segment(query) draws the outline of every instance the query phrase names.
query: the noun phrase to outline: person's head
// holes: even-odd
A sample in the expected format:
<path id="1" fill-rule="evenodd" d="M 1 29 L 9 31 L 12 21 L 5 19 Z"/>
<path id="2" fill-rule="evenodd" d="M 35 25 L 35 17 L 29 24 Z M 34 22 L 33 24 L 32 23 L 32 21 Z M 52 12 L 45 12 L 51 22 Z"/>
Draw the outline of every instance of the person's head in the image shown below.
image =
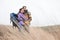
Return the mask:
<path id="1" fill-rule="evenodd" d="M 22 7 L 25 11 L 27 7 L 25 6 Z"/>
<path id="2" fill-rule="evenodd" d="M 22 7 L 20 10 L 19 8 L 19 13 L 24 13 L 24 9 Z"/>

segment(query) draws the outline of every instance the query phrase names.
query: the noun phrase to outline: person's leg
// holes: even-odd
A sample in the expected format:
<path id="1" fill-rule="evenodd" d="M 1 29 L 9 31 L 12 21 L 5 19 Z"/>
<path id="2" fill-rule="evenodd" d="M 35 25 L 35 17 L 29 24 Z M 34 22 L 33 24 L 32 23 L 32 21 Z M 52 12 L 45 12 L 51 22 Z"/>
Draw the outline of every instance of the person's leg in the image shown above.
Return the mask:
<path id="1" fill-rule="evenodd" d="M 13 29 L 15 25 L 13 21 L 12 23 L 13 27 Z"/>
<path id="2" fill-rule="evenodd" d="M 29 25 L 25 25 L 23 21 L 20 21 L 19 24 L 21 29 L 26 30 L 28 33 L 29 31 Z"/>
<path id="3" fill-rule="evenodd" d="M 29 26 L 27 25 L 23 25 L 23 29 L 28 32 L 29 32 Z"/>
<path id="4" fill-rule="evenodd" d="M 13 26 L 17 26 L 13 21 L 13 24 L 12 22 Z"/>

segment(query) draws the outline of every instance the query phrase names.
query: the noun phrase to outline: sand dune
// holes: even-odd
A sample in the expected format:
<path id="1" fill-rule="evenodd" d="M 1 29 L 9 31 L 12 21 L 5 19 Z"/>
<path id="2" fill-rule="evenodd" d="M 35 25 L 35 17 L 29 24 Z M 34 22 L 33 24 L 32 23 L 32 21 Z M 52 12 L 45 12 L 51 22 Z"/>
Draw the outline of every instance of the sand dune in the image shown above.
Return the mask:
<path id="1" fill-rule="evenodd" d="M 60 35 L 59 37 L 60 33 L 60 27 L 58 26 L 46 27 L 40 27 L 42 28 L 38 27 L 30 27 L 29 30 L 30 33 L 26 32 L 27 31 L 23 31 L 21 32 L 17 30 L 19 29 L 15 28 L 13 30 L 12 26 L 4 25 L 0 25 L 0 40 L 60 40 Z"/>

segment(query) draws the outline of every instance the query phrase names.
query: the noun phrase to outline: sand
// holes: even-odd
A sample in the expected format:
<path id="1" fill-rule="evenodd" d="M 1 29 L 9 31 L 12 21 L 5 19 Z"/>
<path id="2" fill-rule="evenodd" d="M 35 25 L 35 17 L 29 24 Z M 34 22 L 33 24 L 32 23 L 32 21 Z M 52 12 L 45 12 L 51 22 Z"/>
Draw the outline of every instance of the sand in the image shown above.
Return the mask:
<path id="1" fill-rule="evenodd" d="M 49 26 L 45 27 L 30 27 L 29 30 L 30 33 L 29 33 L 25 31 L 18 31 L 18 29 L 16 28 L 12 28 L 12 26 L 6 25 L 0 25 L 0 40 L 60 40 L 60 26 L 55 26 L 47 27 Z"/>

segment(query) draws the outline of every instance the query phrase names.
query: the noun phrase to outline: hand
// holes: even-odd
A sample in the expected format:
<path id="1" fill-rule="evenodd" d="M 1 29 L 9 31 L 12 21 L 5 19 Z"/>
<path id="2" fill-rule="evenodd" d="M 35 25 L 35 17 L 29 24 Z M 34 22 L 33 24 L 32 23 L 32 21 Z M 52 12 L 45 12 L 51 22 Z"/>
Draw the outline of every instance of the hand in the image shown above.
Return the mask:
<path id="1" fill-rule="evenodd" d="M 27 25 L 31 23 L 29 21 L 25 21 L 25 25 L 26 23 Z"/>

